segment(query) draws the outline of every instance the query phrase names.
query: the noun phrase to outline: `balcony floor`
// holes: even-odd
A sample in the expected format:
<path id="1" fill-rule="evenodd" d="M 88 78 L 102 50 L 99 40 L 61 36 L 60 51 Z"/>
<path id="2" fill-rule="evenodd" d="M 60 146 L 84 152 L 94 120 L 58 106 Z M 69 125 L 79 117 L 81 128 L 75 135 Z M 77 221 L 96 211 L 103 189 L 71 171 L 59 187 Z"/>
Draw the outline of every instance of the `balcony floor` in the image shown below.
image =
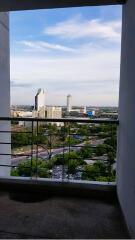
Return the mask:
<path id="1" fill-rule="evenodd" d="M 77 238 L 88 239 L 102 239 L 129 238 L 121 213 L 119 206 L 117 201 L 113 201 L 94 198 L 84 198 L 49 196 L 34 202 L 34 195 L 27 196 L 22 194 L 19 201 L 10 194 L 6 192 L 0 192 L 0 238 L 45 238 L 56 239 L 60 238 L 63 239 L 68 238 L 73 239 Z"/>

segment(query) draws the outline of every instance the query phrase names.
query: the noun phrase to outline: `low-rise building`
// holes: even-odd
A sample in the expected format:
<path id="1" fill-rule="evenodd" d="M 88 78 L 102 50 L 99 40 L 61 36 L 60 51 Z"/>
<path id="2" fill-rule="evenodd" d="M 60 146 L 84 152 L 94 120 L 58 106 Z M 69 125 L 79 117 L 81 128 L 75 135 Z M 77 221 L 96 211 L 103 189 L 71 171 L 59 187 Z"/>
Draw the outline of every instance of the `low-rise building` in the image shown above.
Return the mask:
<path id="1" fill-rule="evenodd" d="M 45 113 L 46 117 L 47 118 L 52 119 L 56 119 L 54 118 L 58 119 L 62 118 L 62 108 L 61 107 L 53 106 L 50 106 L 46 107 L 46 115 Z M 58 126 L 63 126 L 63 123 L 57 122 L 53 123 L 53 122 L 50 124 L 56 124 Z"/>

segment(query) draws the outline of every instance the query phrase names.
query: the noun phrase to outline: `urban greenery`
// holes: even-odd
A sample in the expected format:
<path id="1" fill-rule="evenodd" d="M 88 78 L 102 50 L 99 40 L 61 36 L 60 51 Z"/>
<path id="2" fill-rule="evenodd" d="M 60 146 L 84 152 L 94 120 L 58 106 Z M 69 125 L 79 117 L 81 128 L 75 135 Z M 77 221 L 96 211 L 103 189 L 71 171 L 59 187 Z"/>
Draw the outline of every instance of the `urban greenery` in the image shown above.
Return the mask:
<path id="1" fill-rule="evenodd" d="M 81 180 L 98 181 L 115 181 L 116 172 L 113 167 L 114 162 L 115 164 L 117 142 L 116 139 L 116 126 L 101 124 L 79 124 L 74 124 L 70 125 L 66 124 L 62 127 L 58 127 L 55 125 L 48 124 L 50 125 L 45 125 L 39 126 L 37 135 L 37 128 L 34 128 L 33 134 L 29 133 L 31 128 L 24 129 L 20 132 L 16 132 L 12 134 L 12 149 L 14 150 L 18 148 L 31 145 L 31 143 L 34 145 L 38 144 L 43 146 L 47 148 L 54 148 L 70 146 L 70 147 L 67 151 L 45 159 L 38 158 L 26 159 L 20 161 L 17 167 L 13 167 L 11 173 L 12 176 L 39 177 L 44 178 L 51 178 L 53 173 L 53 168 L 56 166 L 62 165 L 67 167 L 67 174 L 75 178 L 78 171 L 78 167 L 81 174 Z M 93 140 L 103 139 L 103 143 L 95 146 L 90 142 Z M 72 150 L 71 146 L 75 146 L 78 145 L 78 148 Z M 89 163 L 92 158 L 93 163 Z M 102 160 L 99 158 L 103 157 Z"/>

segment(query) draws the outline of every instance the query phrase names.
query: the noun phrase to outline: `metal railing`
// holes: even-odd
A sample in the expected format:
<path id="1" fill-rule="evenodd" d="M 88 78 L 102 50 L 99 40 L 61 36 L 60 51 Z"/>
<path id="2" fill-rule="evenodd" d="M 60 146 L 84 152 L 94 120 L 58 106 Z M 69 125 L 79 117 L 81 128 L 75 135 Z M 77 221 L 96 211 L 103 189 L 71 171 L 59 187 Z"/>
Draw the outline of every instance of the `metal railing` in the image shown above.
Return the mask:
<path id="1" fill-rule="evenodd" d="M 107 120 L 85 119 L 72 119 L 68 118 L 56 119 L 28 118 L 4 118 L 0 118 L 0 169 L 9 168 L 11 176 L 30 177 L 31 179 L 46 178 L 58 179 L 62 181 L 67 180 L 80 180 L 114 182 L 116 177 L 116 164 L 117 134 L 117 125 L 119 124 L 118 120 Z M 2 152 L 2 149 L 7 149 L 7 152 Z M 5 139 L 10 139 L 11 134 L 11 141 Z"/>

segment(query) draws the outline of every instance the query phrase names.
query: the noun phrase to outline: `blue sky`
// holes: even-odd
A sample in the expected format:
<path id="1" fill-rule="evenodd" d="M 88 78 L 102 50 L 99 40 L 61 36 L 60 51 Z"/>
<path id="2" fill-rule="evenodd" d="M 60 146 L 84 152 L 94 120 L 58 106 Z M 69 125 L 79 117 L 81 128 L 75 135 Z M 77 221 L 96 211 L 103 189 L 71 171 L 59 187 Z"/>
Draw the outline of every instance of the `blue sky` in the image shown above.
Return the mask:
<path id="1" fill-rule="evenodd" d="M 110 6 L 108 7 L 77 8 L 50 10 L 42 10 L 19 12 L 14 12 L 10 14 L 10 23 L 11 29 L 10 33 L 11 55 L 11 100 L 12 104 L 34 104 L 34 96 L 38 88 L 44 88 L 46 93 L 46 104 L 62 105 L 66 104 L 66 95 L 71 94 L 75 105 L 117 106 L 118 102 L 119 75 L 120 57 L 121 23 L 121 6 Z"/>

